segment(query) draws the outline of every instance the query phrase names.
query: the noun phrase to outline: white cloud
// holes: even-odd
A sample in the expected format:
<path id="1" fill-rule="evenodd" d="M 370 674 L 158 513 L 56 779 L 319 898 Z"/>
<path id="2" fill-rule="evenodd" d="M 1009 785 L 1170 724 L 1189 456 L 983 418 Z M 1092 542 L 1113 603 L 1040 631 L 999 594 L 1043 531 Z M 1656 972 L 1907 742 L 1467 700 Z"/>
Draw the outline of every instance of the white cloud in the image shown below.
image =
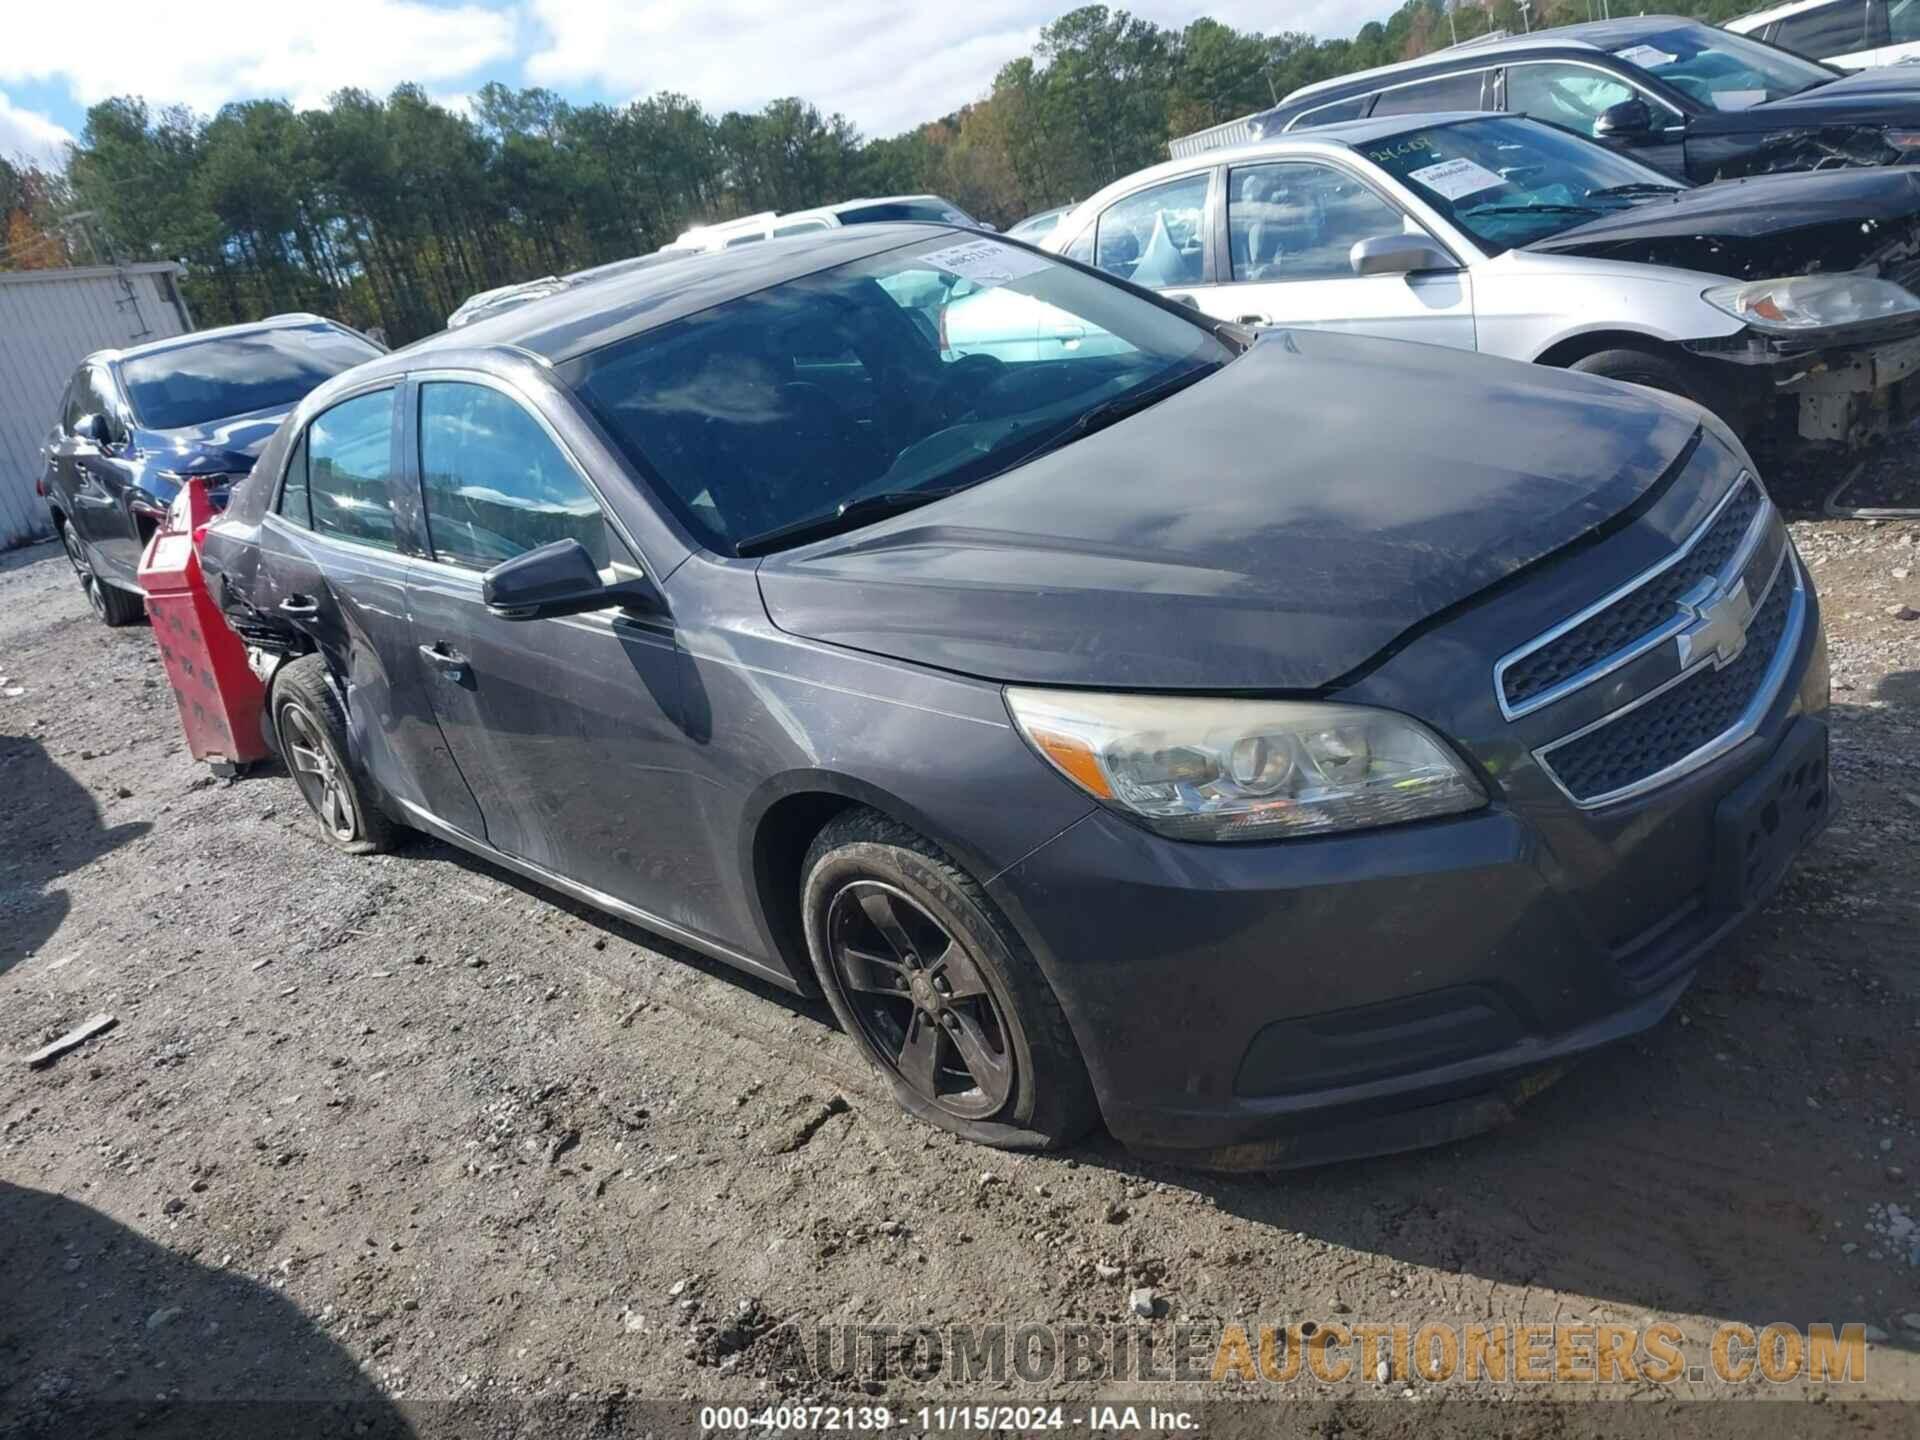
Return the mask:
<path id="1" fill-rule="evenodd" d="M 64 128 L 42 113 L 14 106 L 6 94 L 0 90 L 0 158 L 9 159 L 23 158 L 37 164 L 55 167 L 65 166 L 65 145 L 73 143 L 74 137 Z"/>
<path id="2" fill-rule="evenodd" d="M 714 110 L 757 108 L 774 97 L 797 94 L 846 115 L 871 136 L 891 135 L 985 95 L 1000 65 L 1030 51 L 1040 27 L 1072 8 L 1072 0 L 978 0 L 965 6 L 928 0 L 815 0 L 802 6 L 781 0 L 528 0 L 544 35 L 526 63 L 528 79 L 560 89 L 593 85 L 617 95 L 646 95 L 666 88 L 690 95 Z M 1156 23 L 1178 27 L 1205 13 L 1242 29 L 1301 30 L 1333 36 L 1351 35 L 1367 17 L 1349 0 L 1229 0 L 1212 4 L 1183 0 L 1139 0 L 1125 8 Z"/>
<path id="3" fill-rule="evenodd" d="M 415 0 L 331 0 L 323 5 L 252 0 L 201 0 L 189 5 L 160 5 L 148 0 L 94 0 L 86 12 L 85 34 L 112 37 L 111 54 L 137 59 L 135 68 L 103 62 L 99 46 L 75 42 L 74 13 L 48 4 L 10 6 L 0 53 L 0 82 L 61 81 L 83 106 L 132 89 L 164 103 L 183 102 L 205 113 L 234 98 L 285 97 L 300 107 L 319 106 L 333 90 L 353 85 L 382 94 L 404 80 L 432 87 L 490 67 L 510 67 L 515 47 L 515 16 L 473 4 L 431 5 Z"/>

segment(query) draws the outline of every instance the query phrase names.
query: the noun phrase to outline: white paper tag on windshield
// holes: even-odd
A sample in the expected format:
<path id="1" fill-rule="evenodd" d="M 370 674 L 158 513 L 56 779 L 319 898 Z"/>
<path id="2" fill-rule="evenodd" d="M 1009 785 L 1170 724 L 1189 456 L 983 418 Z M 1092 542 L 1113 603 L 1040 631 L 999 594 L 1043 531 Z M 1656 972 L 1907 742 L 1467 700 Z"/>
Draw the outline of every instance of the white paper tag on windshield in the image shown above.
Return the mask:
<path id="1" fill-rule="evenodd" d="M 1640 44 L 1616 51 L 1615 55 L 1627 63 L 1650 69 L 1674 63 L 1678 57 L 1651 44 Z"/>
<path id="2" fill-rule="evenodd" d="M 1424 186 L 1450 201 L 1509 184 L 1503 177 L 1470 160 L 1461 158 L 1411 171 L 1407 178 Z"/>
<path id="3" fill-rule="evenodd" d="M 1767 92 L 1762 89 L 1716 91 L 1711 93 L 1711 99 L 1716 108 L 1722 111 L 1737 111 L 1749 108 L 1766 100 Z"/>
<path id="4" fill-rule="evenodd" d="M 961 276 L 984 288 L 999 286 L 1049 268 L 1051 262 L 1040 256 L 987 238 L 927 252 L 918 258 L 926 264 Z"/>

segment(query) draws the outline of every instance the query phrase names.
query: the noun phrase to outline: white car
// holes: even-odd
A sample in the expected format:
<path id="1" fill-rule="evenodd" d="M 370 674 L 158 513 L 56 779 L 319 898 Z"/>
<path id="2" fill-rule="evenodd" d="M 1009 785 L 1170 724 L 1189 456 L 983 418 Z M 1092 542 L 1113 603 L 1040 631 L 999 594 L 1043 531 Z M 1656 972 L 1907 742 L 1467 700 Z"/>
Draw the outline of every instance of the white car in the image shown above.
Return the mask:
<path id="1" fill-rule="evenodd" d="M 1858 70 L 1920 60 L 1920 0 L 1795 0 L 1728 21 L 1724 27 L 1843 69 Z"/>
<path id="2" fill-rule="evenodd" d="M 952 202 L 933 194 L 857 199 L 795 212 L 766 212 L 730 221 L 687 229 L 665 251 L 706 252 L 842 226 L 873 223 L 918 222 L 963 226 L 974 229 L 993 228 L 973 219 Z"/>
<path id="3" fill-rule="evenodd" d="M 1339 329 L 1473 350 L 1646 384 L 1691 398 L 1745 431 L 1778 419 L 1808 438 L 1856 444 L 1884 430 L 1899 385 L 1920 366 L 1920 303 L 1908 285 L 1920 277 L 1920 189 L 1903 170 L 1870 168 L 1763 176 L 1694 188 L 1585 138 L 1524 118 L 1490 113 L 1395 117 L 1331 126 L 1173 161 L 1127 177 L 1080 204 L 1041 245 L 1241 325 Z"/>

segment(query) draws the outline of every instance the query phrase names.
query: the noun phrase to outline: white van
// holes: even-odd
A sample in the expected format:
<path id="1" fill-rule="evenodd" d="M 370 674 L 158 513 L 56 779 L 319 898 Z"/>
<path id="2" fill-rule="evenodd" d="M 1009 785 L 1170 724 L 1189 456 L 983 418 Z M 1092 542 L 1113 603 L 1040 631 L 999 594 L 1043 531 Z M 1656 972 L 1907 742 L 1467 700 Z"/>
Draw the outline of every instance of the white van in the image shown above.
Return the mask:
<path id="1" fill-rule="evenodd" d="M 1920 60 L 1920 0 L 1794 0 L 1727 22 L 1726 28 L 1849 71 Z"/>

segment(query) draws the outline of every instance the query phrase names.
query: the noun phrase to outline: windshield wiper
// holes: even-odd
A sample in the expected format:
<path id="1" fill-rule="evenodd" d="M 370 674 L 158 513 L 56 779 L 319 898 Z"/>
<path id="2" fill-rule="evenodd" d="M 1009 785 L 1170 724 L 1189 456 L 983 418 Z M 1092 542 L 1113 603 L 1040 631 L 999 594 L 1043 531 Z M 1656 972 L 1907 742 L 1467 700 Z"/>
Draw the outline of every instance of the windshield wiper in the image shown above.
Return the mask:
<path id="1" fill-rule="evenodd" d="M 1598 215 L 1604 213 L 1599 207 L 1559 202 L 1530 202 L 1523 204 L 1507 204 L 1485 205 L 1459 212 L 1463 216 L 1477 216 L 1511 214 L 1543 214 L 1556 213 Z"/>
<path id="2" fill-rule="evenodd" d="M 1160 384 L 1095 405 L 1081 414 L 1067 426 L 1053 433 L 1041 444 L 1019 456 L 1014 464 L 1023 464 L 1149 408 L 1212 373 L 1220 367 L 1203 365 Z"/>
<path id="3" fill-rule="evenodd" d="M 1631 182 L 1626 184 L 1590 189 L 1584 193 L 1588 199 L 1618 196 L 1625 197 L 1639 195 L 1672 194 L 1683 193 L 1685 187 L 1665 183 L 1647 182 Z"/>
<path id="4" fill-rule="evenodd" d="M 748 537 L 734 545 L 736 555 L 743 557 L 757 555 L 834 534 L 893 515 L 903 513 L 970 487 L 964 485 L 944 488 L 884 492 L 851 500 L 833 510 L 784 524 Z"/>

